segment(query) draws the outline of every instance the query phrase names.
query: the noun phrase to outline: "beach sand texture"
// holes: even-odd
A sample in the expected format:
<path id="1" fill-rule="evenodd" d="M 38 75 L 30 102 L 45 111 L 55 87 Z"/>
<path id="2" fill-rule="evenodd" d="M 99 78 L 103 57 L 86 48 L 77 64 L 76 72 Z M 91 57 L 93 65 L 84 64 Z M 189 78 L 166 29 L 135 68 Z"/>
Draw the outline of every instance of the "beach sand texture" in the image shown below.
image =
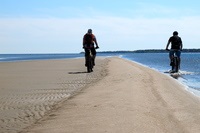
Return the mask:
<path id="1" fill-rule="evenodd" d="M 105 76 L 103 70 L 106 62 L 101 59 L 98 59 L 98 63 L 94 73 L 90 74 L 86 73 L 86 69 L 84 66 L 84 59 L 69 59 L 65 60 L 59 60 L 37 61 L 16 62 L 0 63 L 0 133 L 15 133 L 20 131 L 24 128 L 31 125 L 50 111 L 59 103 L 63 101 L 76 94 L 76 92 L 83 88 L 88 86 L 92 83 L 99 80 L 99 78 Z"/>
<path id="2" fill-rule="evenodd" d="M 0 70 L 2 75 L 0 75 L 1 89 L 0 99 L 1 109 L 0 124 L 2 132 L 15 132 L 23 130 L 22 133 L 103 133 L 101 132 L 115 133 L 200 133 L 200 103 L 199 99 L 185 90 L 183 85 L 179 84 L 175 79 L 151 69 L 121 58 L 98 58 L 94 73 L 85 73 L 86 69 L 82 64 L 84 64 L 83 59 L 42 61 L 38 61 L 9 63 L 4 63 L 0 64 Z M 79 90 L 77 94 L 69 98 L 74 92 L 74 90 Z"/>

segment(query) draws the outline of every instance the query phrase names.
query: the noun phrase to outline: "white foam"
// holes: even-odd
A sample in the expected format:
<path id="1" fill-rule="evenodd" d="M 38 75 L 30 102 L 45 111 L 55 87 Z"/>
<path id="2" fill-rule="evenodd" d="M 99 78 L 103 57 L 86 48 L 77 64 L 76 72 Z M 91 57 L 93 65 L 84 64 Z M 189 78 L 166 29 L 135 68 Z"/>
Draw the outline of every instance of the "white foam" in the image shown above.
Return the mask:
<path id="1" fill-rule="evenodd" d="M 182 75 L 191 75 L 196 74 L 194 72 L 182 71 L 180 69 L 179 73 Z"/>

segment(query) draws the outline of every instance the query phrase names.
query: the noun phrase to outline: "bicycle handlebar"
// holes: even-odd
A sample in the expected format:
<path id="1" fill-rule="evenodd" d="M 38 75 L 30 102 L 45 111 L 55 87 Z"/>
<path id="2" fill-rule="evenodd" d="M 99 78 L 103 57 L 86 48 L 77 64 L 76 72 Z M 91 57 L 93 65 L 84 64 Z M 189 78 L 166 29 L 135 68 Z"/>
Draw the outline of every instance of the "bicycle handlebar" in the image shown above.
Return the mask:
<path id="1" fill-rule="evenodd" d="M 182 49 L 174 49 L 172 50 L 178 51 L 178 50 L 182 51 Z M 164 50 L 171 51 L 170 49 L 166 49 Z"/>
<path id="2" fill-rule="evenodd" d="M 166 49 L 164 50 L 170 51 L 170 49 Z"/>
<path id="3" fill-rule="evenodd" d="M 89 49 L 94 48 L 92 47 L 83 47 L 83 49 Z M 95 46 L 94 49 L 99 49 L 98 45 L 96 48 Z"/>

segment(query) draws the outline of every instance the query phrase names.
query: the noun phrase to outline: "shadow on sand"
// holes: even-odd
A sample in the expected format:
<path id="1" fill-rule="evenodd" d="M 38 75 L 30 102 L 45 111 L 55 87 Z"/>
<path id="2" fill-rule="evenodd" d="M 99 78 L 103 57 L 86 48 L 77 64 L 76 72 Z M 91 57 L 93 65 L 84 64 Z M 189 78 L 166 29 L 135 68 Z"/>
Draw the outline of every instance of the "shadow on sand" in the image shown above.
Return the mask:
<path id="1" fill-rule="evenodd" d="M 167 73 L 172 77 L 176 79 L 179 79 L 177 78 L 181 77 L 181 73 L 177 72 L 179 73 L 170 73 L 170 71 L 167 71 L 163 73 Z"/>
<path id="2" fill-rule="evenodd" d="M 80 74 L 89 73 L 85 71 L 83 72 L 70 72 L 67 74 Z"/>
<path id="3" fill-rule="evenodd" d="M 172 73 L 174 74 L 170 74 L 173 78 L 177 79 L 182 76 L 181 75 L 180 73 L 179 73 Z"/>

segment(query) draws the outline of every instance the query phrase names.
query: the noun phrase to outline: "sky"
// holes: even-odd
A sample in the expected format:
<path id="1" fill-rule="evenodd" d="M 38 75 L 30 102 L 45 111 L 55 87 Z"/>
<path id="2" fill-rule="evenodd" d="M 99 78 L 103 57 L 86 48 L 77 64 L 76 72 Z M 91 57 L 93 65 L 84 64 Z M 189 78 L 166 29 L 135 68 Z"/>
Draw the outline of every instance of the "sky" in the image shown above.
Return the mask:
<path id="1" fill-rule="evenodd" d="M 91 28 L 97 39 L 100 49 L 97 51 L 139 50 L 150 49 L 165 49 L 169 37 L 172 36 L 173 31 L 178 31 L 179 35 L 182 39 L 184 48 L 199 48 L 200 44 L 200 11 L 199 9 L 200 1 L 194 0 L 187 1 L 177 0 L 176 1 L 172 0 L 165 1 L 157 0 L 82 0 L 0 0 L 0 54 L 23 53 L 78 53 L 83 51 L 82 44 L 83 35 Z"/>

